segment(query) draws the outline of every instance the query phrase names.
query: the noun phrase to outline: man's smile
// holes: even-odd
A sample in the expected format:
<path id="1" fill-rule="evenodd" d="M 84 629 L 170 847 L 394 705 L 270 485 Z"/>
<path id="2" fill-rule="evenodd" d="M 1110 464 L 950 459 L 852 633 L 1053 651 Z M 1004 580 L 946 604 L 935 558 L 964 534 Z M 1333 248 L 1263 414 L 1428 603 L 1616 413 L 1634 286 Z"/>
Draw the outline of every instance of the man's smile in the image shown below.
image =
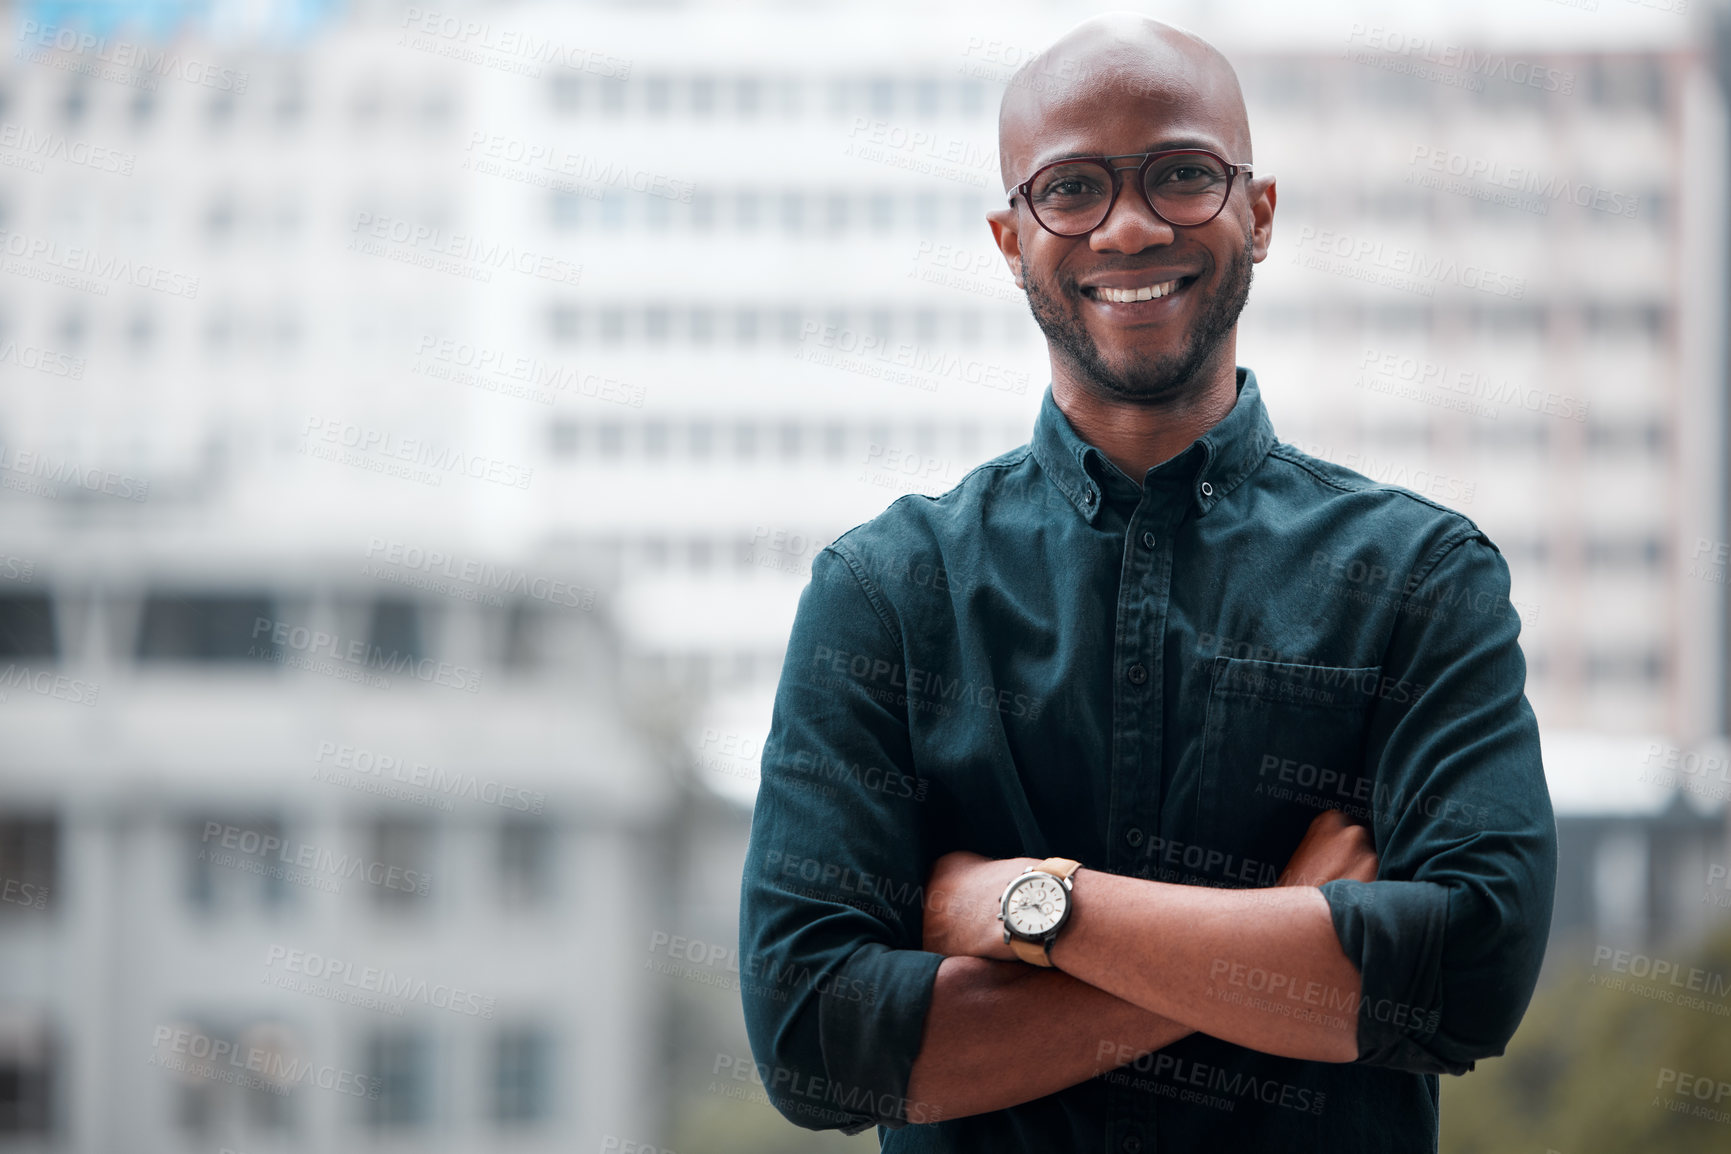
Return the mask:
<path id="1" fill-rule="evenodd" d="M 1136 282 L 1117 277 L 1122 283 L 1114 284 L 1088 284 L 1079 286 L 1080 293 L 1090 300 L 1109 307 L 1110 313 L 1147 313 L 1151 308 L 1138 308 L 1126 309 L 1120 306 L 1146 305 L 1184 293 L 1200 277 L 1196 274 L 1160 279 L 1153 279 L 1162 274 L 1150 274 Z"/>

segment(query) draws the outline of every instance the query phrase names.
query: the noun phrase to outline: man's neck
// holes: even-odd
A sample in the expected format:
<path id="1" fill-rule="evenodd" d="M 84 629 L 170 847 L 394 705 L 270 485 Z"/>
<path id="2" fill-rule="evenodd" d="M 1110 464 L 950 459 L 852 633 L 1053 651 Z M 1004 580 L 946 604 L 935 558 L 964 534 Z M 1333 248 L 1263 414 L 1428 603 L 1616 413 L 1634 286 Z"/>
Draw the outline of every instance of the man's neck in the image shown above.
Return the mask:
<path id="1" fill-rule="evenodd" d="M 1167 405 L 1136 405 L 1101 396 L 1097 390 L 1080 383 L 1067 374 L 1053 373 L 1053 399 L 1081 439 L 1097 448 L 1130 478 L 1140 484 L 1147 471 L 1184 451 L 1233 409 L 1237 395 L 1235 358 L 1230 354 L 1207 367 L 1181 400 Z"/>

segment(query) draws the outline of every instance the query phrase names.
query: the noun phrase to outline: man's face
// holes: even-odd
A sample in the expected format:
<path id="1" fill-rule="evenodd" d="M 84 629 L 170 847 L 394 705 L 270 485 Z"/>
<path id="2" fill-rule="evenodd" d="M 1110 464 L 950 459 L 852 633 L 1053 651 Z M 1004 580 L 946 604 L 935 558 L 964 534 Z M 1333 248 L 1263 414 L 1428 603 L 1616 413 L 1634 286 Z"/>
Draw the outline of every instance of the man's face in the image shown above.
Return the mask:
<path id="1" fill-rule="evenodd" d="M 1234 353 L 1229 338 L 1247 298 L 1254 263 L 1264 258 L 1274 203 L 1271 183 L 1236 177 L 1226 205 L 1213 220 L 1200 226 L 1174 227 L 1155 216 L 1138 191 L 1134 169 L 1119 176 L 1120 190 L 1109 217 L 1090 234 L 1073 238 L 1057 237 L 1039 226 L 1018 194 L 1014 207 L 991 214 L 995 233 L 1029 297 L 1030 307 L 1059 360 L 1096 391 L 1115 401 L 1158 405 L 1184 399 L 1188 388 L 1215 359 Z M 1246 162 L 1230 128 L 1190 86 L 1117 82 L 1103 78 L 1042 110 L 1037 123 L 1029 123 L 1015 152 L 1022 163 L 1011 179 L 1023 180 L 1044 163 L 1080 155 L 1118 156 L 1179 147 L 1205 148 L 1232 163 Z M 1174 285 L 1165 295 L 1150 300 L 1114 301 L 1104 292 Z M 1265 196 L 1265 210 L 1253 203 Z"/>

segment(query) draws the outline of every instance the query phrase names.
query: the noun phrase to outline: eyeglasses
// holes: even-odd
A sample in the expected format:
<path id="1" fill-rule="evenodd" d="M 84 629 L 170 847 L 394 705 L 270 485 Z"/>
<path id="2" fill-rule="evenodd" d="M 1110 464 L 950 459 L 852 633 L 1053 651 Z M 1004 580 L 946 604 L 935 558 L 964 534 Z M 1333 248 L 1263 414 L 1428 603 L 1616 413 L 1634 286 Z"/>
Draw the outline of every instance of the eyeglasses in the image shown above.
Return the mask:
<path id="1" fill-rule="evenodd" d="M 1037 222 L 1048 231 L 1062 237 L 1078 237 L 1090 232 L 1108 219 L 1121 187 L 1116 175 L 1134 170 L 1143 199 L 1158 218 L 1177 227 L 1195 227 L 1212 221 L 1226 204 L 1235 176 L 1252 171 L 1250 164 L 1232 164 L 1212 152 L 1199 149 L 1182 149 L 1149 153 L 1068 159 L 1044 166 L 1011 192 L 1022 196 Z M 1137 166 L 1113 166 L 1112 160 L 1140 160 Z"/>

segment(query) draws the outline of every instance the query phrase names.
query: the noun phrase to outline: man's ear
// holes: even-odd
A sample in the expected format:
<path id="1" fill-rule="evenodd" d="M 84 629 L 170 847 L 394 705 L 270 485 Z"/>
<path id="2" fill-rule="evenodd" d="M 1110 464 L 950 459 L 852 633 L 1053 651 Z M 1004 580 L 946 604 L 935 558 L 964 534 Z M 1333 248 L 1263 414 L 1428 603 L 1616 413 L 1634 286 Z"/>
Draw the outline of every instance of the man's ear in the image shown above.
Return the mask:
<path id="1" fill-rule="evenodd" d="M 1025 290 L 1016 213 L 1012 206 L 988 212 L 986 216 L 996 243 L 1007 263 L 1016 286 Z"/>
<path id="2" fill-rule="evenodd" d="M 1266 258 L 1271 240 L 1277 195 L 1274 176 L 1256 178 L 1249 188 L 1253 228 L 1253 262 L 1261 262 Z"/>

